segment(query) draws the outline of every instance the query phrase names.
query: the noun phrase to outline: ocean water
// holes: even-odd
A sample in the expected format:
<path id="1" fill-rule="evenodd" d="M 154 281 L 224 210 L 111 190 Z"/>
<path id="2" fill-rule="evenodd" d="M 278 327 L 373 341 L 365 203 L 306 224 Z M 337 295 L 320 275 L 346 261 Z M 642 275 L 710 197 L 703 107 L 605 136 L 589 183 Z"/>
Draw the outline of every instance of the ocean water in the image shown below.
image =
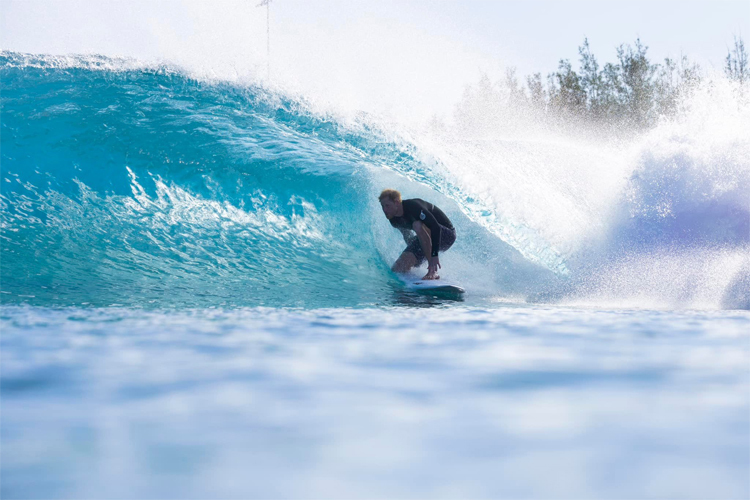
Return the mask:
<path id="1" fill-rule="evenodd" d="M 750 115 L 736 87 L 721 81 L 693 94 L 683 113 L 640 136 L 620 142 L 570 136 L 556 138 L 529 126 L 488 134 L 408 133 L 366 116 L 351 120 L 320 112 L 303 99 L 259 86 L 200 80 L 179 69 L 101 57 L 52 57 L 3 52 L 0 58 L 1 93 L 0 260 L 0 495 L 4 498 L 458 498 L 750 498 Z M 443 277 L 460 283 L 468 292 L 459 300 L 411 294 L 388 269 L 404 245 L 381 214 L 376 195 L 386 186 L 437 203 L 457 225 L 458 243 L 441 257 Z"/>

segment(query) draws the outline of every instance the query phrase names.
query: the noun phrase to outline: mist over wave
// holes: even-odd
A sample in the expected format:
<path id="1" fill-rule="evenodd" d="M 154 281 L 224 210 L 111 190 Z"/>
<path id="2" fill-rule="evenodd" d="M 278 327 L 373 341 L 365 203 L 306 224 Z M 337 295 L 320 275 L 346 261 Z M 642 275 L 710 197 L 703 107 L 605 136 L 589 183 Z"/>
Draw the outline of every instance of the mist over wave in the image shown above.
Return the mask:
<path id="1" fill-rule="evenodd" d="M 380 213 L 375 197 L 383 187 L 398 187 L 406 197 L 423 197 L 440 205 L 458 226 L 459 242 L 441 257 L 447 277 L 461 282 L 475 297 L 647 307 L 750 308 L 750 161 L 749 114 L 731 83 L 718 80 L 693 93 L 681 114 L 638 136 L 619 141 L 555 133 L 521 125 L 513 130 L 456 133 L 452 130 L 407 131 L 364 115 L 347 121 L 317 111 L 303 99 L 256 87 L 199 81 L 175 69 L 101 57 L 60 58 L 4 52 L 0 60 L 2 75 L 2 299 L 4 303 L 178 307 L 250 305 L 328 307 L 394 303 L 403 298 L 388 268 L 404 245 Z"/>
<path id="2" fill-rule="evenodd" d="M 655 126 L 646 129 L 608 128 L 608 123 L 586 122 L 579 117 L 549 116 L 527 100 L 514 98 L 514 88 L 491 88 L 486 80 L 475 90 L 470 89 L 457 111 L 458 125 L 434 124 L 419 148 L 431 152 L 452 176 L 460 178 L 464 193 L 485 200 L 488 207 L 539 237 L 562 257 L 566 279 L 559 288 L 551 285 L 532 300 L 553 300 L 567 303 L 651 307 L 748 308 L 750 289 L 747 285 L 750 253 L 750 148 L 750 113 L 747 84 L 714 75 L 702 81 L 686 87 L 673 104 L 675 113 L 661 116 Z"/>

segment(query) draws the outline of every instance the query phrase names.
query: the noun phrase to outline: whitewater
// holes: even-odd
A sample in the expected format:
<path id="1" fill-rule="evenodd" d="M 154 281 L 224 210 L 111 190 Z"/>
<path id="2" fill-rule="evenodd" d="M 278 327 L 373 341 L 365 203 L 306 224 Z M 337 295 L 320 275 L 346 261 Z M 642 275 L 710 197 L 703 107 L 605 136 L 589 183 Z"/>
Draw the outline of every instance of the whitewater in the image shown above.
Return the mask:
<path id="1" fill-rule="evenodd" d="M 749 498 L 750 486 L 750 112 L 745 88 L 719 77 L 688 94 L 678 114 L 637 135 L 619 139 L 588 133 L 557 133 L 523 117 L 483 129 L 408 129 L 366 113 L 347 118 L 321 110 L 302 96 L 258 84 L 201 79 L 180 67 L 99 56 L 46 56 L 7 52 L 1 54 L 0 273 L 2 387 L 0 493 L 5 498 L 269 498 L 274 497 Z M 389 270 L 404 244 L 382 215 L 376 196 L 385 187 L 438 204 L 457 227 L 457 243 L 441 257 L 441 275 L 468 290 L 460 301 L 411 293 Z"/>

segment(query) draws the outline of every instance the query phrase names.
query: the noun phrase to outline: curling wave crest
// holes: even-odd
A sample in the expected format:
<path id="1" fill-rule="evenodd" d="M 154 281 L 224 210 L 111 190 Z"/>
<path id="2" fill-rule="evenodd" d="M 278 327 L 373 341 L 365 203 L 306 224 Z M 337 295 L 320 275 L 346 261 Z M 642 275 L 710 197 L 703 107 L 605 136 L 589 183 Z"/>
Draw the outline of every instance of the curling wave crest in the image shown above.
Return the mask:
<path id="1" fill-rule="evenodd" d="M 46 57 L 4 52 L 0 58 L 2 82 L 2 178 L 0 223 L 2 227 L 2 302 L 11 304 L 163 307 L 266 306 L 337 307 L 381 304 L 401 300 L 398 284 L 387 268 L 403 245 L 383 218 L 375 199 L 380 189 L 390 187 L 436 202 L 456 222 L 460 240 L 442 258 L 448 276 L 461 282 L 474 298 L 668 307 L 748 308 L 750 225 L 750 139 L 739 131 L 750 128 L 747 106 L 739 108 L 731 87 L 697 95 L 690 112 L 623 146 L 535 135 L 479 141 L 389 130 L 364 118 L 353 124 L 311 111 L 304 101 L 255 87 L 198 81 L 175 69 L 101 57 Z"/>

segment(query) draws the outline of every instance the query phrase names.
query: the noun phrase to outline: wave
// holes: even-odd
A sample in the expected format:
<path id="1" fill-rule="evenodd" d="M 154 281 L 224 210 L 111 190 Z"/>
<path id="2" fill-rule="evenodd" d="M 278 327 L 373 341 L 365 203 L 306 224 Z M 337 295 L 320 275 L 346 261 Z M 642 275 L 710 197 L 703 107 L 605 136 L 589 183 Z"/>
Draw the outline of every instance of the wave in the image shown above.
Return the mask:
<path id="1" fill-rule="evenodd" d="M 256 87 L 245 88 L 197 81 L 166 67 L 138 68 L 112 60 L 31 57 L 5 53 L 0 61 L 3 88 L 2 133 L 2 300 L 7 303 L 25 302 L 43 305 L 114 305 L 172 307 L 246 305 L 293 306 L 343 306 L 389 302 L 395 285 L 383 255 L 400 245 L 384 226 L 375 195 L 388 179 L 417 194 L 423 187 L 398 175 L 388 178 L 385 171 L 418 172 L 417 160 L 410 156 L 407 147 L 386 141 L 365 126 L 353 131 L 328 118 L 312 115 L 301 102 L 283 98 Z M 467 229 L 464 240 L 486 238 L 486 234 Z M 467 219 L 454 204 L 448 211 L 452 218 Z M 500 252 L 520 261 L 515 250 L 506 245 Z M 510 290 L 523 288 L 508 280 Z M 527 271 L 545 274 L 527 265 Z"/>
<path id="2" fill-rule="evenodd" d="M 747 137 L 722 135 L 710 142 L 700 132 L 669 124 L 625 150 L 603 145 L 540 137 L 504 138 L 481 142 L 423 134 L 406 135 L 363 116 L 354 123 L 316 112 L 303 100 L 251 85 L 242 86 L 197 80 L 174 68 L 95 56 L 51 57 L 3 52 L 0 58 L 2 89 L 1 302 L 56 306 L 75 305 L 157 307 L 267 306 L 336 307 L 400 303 L 403 297 L 389 267 L 404 245 L 382 216 L 375 197 L 382 188 L 395 187 L 409 197 L 422 197 L 439 204 L 457 225 L 460 240 L 441 258 L 447 276 L 462 282 L 476 298 L 620 303 L 644 283 L 634 280 L 663 259 L 687 262 L 709 252 L 717 265 L 700 278 L 713 290 L 698 302 L 674 291 L 695 282 L 694 273 L 673 272 L 677 283 L 654 290 L 648 300 L 669 306 L 744 307 L 749 226 Z M 622 287 L 610 286 L 617 275 Z"/>

